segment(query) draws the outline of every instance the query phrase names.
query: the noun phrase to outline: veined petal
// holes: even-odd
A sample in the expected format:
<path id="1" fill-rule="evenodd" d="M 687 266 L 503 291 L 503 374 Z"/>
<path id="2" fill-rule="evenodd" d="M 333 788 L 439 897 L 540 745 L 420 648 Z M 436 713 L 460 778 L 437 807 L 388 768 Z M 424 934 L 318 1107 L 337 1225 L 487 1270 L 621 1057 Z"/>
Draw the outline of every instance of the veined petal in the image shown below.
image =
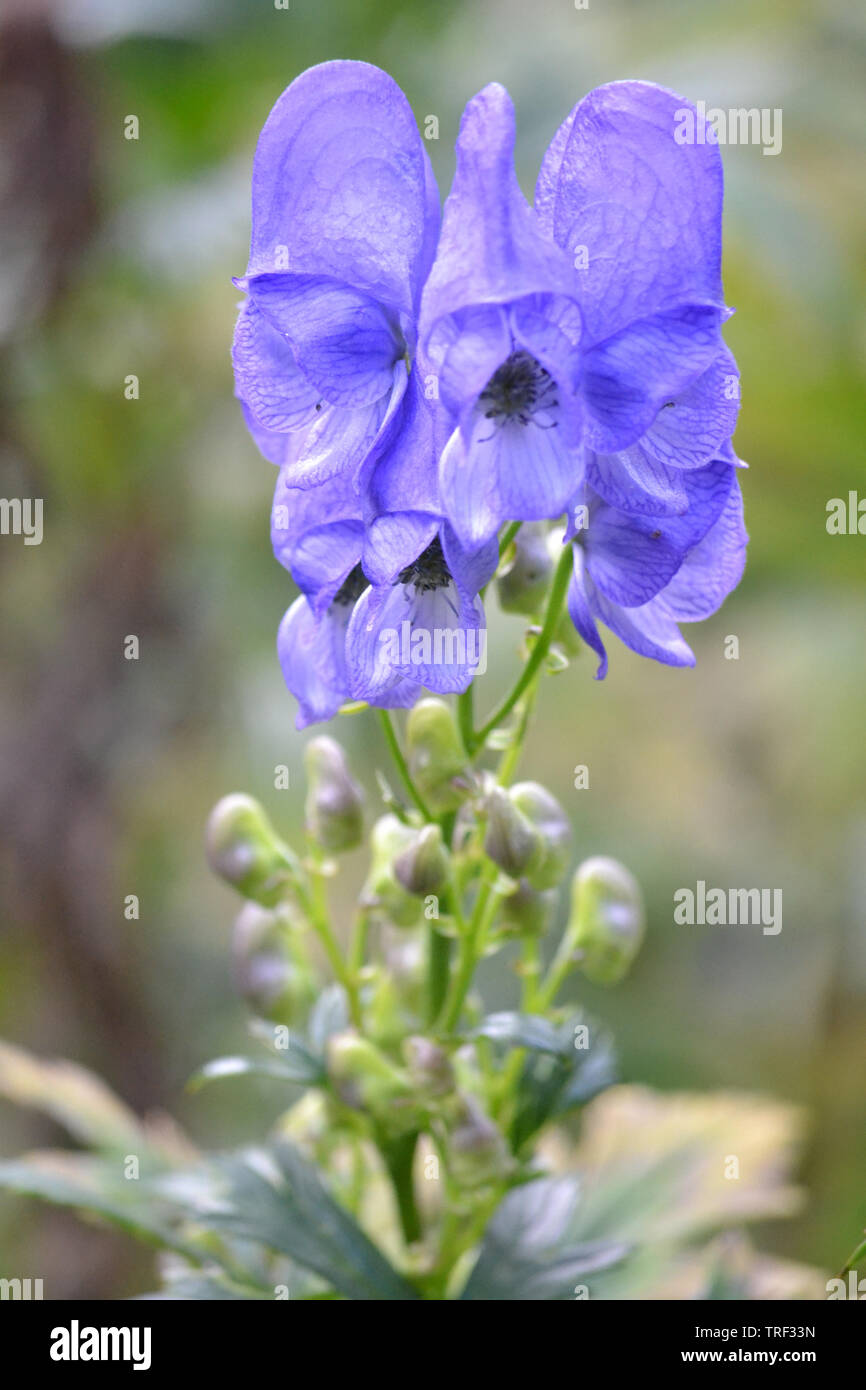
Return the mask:
<path id="1" fill-rule="evenodd" d="M 583 388 L 587 411 L 588 444 L 598 453 L 615 453 L 638 441 L 650 427 L 665 404 L 680 395 L 702 375 L 719 354 L 722 344 L 720 333 L 723 312 L 713 307 L 686 305 L 634 323 L 593 347 L 585 354 Z"/>
<path id="2" fill-rule="evenodd" d="M 506 90 L 493 82 L 469 102 L 464 113 L 457 142 L 457 166 L 452 188 L 446 201 L 437 255 L 422 298 L 421 341 L 431 358 L 437 359 L 429 344 L 438 321 L 471 307 L 503 305 L 537 293 L 573 295 L 575 271 L 567 257 L 543 234 L 519 187 L 514 170 L 514 109 Z"/>
<path id="3" fill-rule="evenodd" d="M 438 515 L 407 510 L 402 512 L 381 515 L 368 523 L 365 534 L 362 561 L 364 571 L 373 585 L 385 585 L 393 583 L 404 569 L 431 544 L 439 530 L 440 522 Z"/>
<path id="4" fill-rule="evenodd" d="M 570 618 L 578 633 L 584 641 L 599 657 L 599 665 L 596 672 L 596 679 L 604 679 L 607 674 L 608 662 L 606 651 L 595 620 L 590 602 L 590 596 L 594 591 L 591 578 L 587 571 L 584 553 L 579 545 L 574 545 L 573 550 L 573 573 L 569 583 L 567 603 Z"/>
<path id="5" fill-rule="evenodd" d="M 380 303 L 346 284 L 322 277 L 282 274 L 266 274 L 249 279 L 249 292 L 256 307 L 283 337 L 304 374 L 324 401 L 345 408 L 369 405 L 391 390 L 395 365 L 404 353 L 396 320 Z"/>
<path id="6" fill-rule="evenodd" d="M 543 229 L 572 256 L 583 252 L 587 268 L 580 273 L 579 297 L 588 342 L 598 342 L 634 323 L 686 303 L 721 306 L 721 223 L 723 175 L 719 149 L 701 136 L 696 108 L 677 94 L 648 82 L 626 81 L 607 84 L 586 95 L 556 134 L 543 163 L 536 192 L 536 209 Z"/>
<path id="7" fill-rule="evenodd" d="M 594 597 L 594 608 L 598 618 L 635 653 L 658 661 L 664 664 L 681 667 L 695 665 L 694 653 L 680 633 L 676 621 L 672 618 L 659 595 L 640 607 L 622 608 L 611 602 L 596 590 Z"/>
<path id="8" fill-rule="evenodd" d="M 348 696 L 345 667 L 345 639 L 346 625 L 339 614 L 335 621 L 316 618 L 305 597 L 300 595 L 288 610 L 280 626 L 277 642 L 278 655 L 285 683 L 300 705 L 295 727 L 302 729 L 313 723 L 331 719 Z"/>
<path id="9" fill-rule="evenodd" d="M 744 526 L 742 497 L 738 479 L 735 473 L 724 508 L 718 518 L 702 540 L 690 551 L 677 573 L 659 598 L 659 605 L 675 620 L 688 622 L 702 620 L 715 613 L 727 596 L 737 585 L 743 573 L 748 536 Z"/>
<path id="10" fill-rule="evenodd" d="M 242 307 L 237 321 L 232 349 L 232 358 L 238 395 L 261 426 L 272 432 L 292 431 L 305 427 L 315 418 L 319 396 L 318 391 L 300 371 L 291 348 L 286 340 L 271 324 L 251 300 L 247 300 Z"/>
<path id="11" fill-rule="evenodd" d="M 689 507 L 682 513 L 674 516 L 641 517 L 602 504 L 593 510 L 584 541 L 589 572 L 598 591 L 612 603 L 624 607 L 636 607 L 645 604 L 670 582 L 688 553 L 708 532 L 720 515 L 736 482 L 735 469 L 720 460 L 701 470 L 689 472 L 683 478 Z"/>
<path id="12" fill-rule="evenodd" d="M 646 455 L 641 443 L 627 450 L 608 455 L 589 453 L 587 463 L 587 483 L 612 506 L 621 511 L 644 516 L 675 515 L 684 511 L 689 504 L 680 469 L 665 467 Z"/>
<path id="13" fill-rule="evenodd" d="M 699 468 L 714 456 L 722 444 L 733 435 L 740 405 L 739 372 L 733 354 L 724 346 L 709 368 L 672 402 L 661 409 L 641 441 L 641 447 L 647 457 L 667 466 L 677 468 Z"/>
<path id="14" fill-rule="evenodd" d="M 456 693 L 466 689 L 486 656 L 483 608 L 479 601 L 463 601 L 455 584 L 427 590 L 410 583 L 398 583 L 385 589 L 369 590 L 359 599 L 350 625 L 347 646 L 353 694 L 356 699 L 375 699 L 398 680 L 409 680 L 439 693 Z"/>
<path id="15" fill-rule="evenodd" d="M 266 429 L 256 418 L 246 403 L 240 400 L 244 421 L 256 445 L 266 460 L 281 469 L 285 466 L 290 467 L 295 463 L 301 452 L 305 435 L 304 430 L 288 431 L 275 431 Z"/>
<path id="16" fill-rule="evenodd" d="M 438 208 L 432 171 L 407 100 L 395 82 L 381 70 L 364 62 L 334 61 L 306 70 L 282 94 L 269 116 L 257 144 L 253 177 L 253 218 L 249 275 L 286 269 L 299 274 L 332 276 L 411 315 L 416 308 L 435 242 Z"/>
<path id="17" fill-rule="evenodd" d="M 334 407 L 322 411 L 305 435 L 296 460 L 286 469 L 290 486 L 302 488 L 313 487 L 339 475 L 350 489 L 356 487 L 358 473 L 378 445 L 402 399 L 407 380 L 405 365 L 400 363 L 390 396 L 381 397 L 370 405 L 346 410 Z"/>

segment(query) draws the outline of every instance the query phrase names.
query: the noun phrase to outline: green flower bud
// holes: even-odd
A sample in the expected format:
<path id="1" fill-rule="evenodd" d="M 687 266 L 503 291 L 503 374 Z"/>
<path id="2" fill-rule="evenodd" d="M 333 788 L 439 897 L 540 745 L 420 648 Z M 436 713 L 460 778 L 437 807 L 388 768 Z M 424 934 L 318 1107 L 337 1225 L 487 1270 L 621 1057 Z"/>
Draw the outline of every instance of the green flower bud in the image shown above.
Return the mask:
<path id="1" fill-rule="evenodd" d="M 376 820 L 370 835 L 371 862 L 367 878 L 361 894 L 361 901 L 364 906 L 375 909 L 396 925 L 410 927 L 418 921 L 421 911 L 421 902 L 403 887 L 396 877 L 394 866 L 396 859 L 414 843 L 417 831 L 403 822 L 392 812 Z"/>
<path id="2" fill-rule="evenodd" d="M 513 1170 L 513 1163 L 505 1137 L 490 1117 L 486 1115 L 472 1095 L 464 1094 L 459 1097 L 456 1112 L 456 1122 L 449 1135 L 448 1150 L 451 1170 L 458 1183 L 464 1187 L 477 1187 L 506 1176 Z"/>
<path id="3" fill-rule="evenodd" d="M 351 1108 L 365 1111 L 392 1128 L 407 1117 L 408 1108 L 415 1098 L 409 1077 L 394 1065 L 373 1043 L 351 1029 L 330 1037 L 326 1046 L 326 1066 L 329 1079 L 340 1099 Z"/>
<path id="4" fill-rule="evenodd" d="M 363 791 L 351 775 L 343 748 L 328 736 L 320 736 L 311 740 L 305 749 L 304 760 L 308 783 L 305 811 L 307 828 L 318 843 L 328 852 L 337 853 L 353 848 L 360 843 L 363 829 Z"/>
<path id="5" fill-rule="evenodd" d="M 294 860 L 288 848 L 278 837 L 260 804 L 252 798 L 243 794 L 231 794 L 221 799 L 212 811 L 207 824 L 205 840 L 207 857 L 212 870 L 244 896 L 266 906 L 276 905 L 284 895 L 286 887 L 292 880 Z"/>
<path id="6" fill-rule="evenodd" d="M 529 877 L 541 864 L 544 857 L 544 846 L 540 835 L 528 818 L 520 811 L 505 788 L 494 786 L 484 797 L 484 808 L 487 818 L 484 840 L 484 853 L 511 878 Z"/>
<path id="7" fill-rule="evenodd" d="M 234 923 L 231 948 L 234 979 L 238 992 L 257 1016 L 290 1025 L 303 1022 L 315 998 L 317 989 L 316 980 L 307 960 L 292 954 L 287 934 L 289 929 L 285 914 L 267 910 L 251 901 L 245 905 Z"/>
<path id="8" fill-rule="evenodd" d="M 513 557 L 495 581 L 500 605 L 504 612 L 535 616 L 542 608 L 554 565 L 548 545 L 549 528 L 545 522 L 524 522 L 513 543 Z"/>
<path id="9" fill-rule="evenodd" d="M 525 872 L 532 887 L 541 890 L 557 887 L 568 866 L 571 855 L 572 827 L 561 805 L 546 788 L 535 782 L 524 782 L 515 785 L 509 793 L 512 803 L 532 825 L 540 836 L 543 844 L 543 854 L 539 862 Z"/>
<path id="10" fill-rule="evenodd" d="M 398 881 L 407 892 L 422 897 L 437 893 L 447 879 L 449 867 L 449 856 L 443 841 L 441 829 L 438 825 L 426 825 L 415 833 L 412 841 L 396 857 L 393 864 L 394 872 Z"/>
<path id="11" fill-rule="evenodd" d="M 580 952 L 579 967 L 591 982 L 611 986 L 623 978 L 637 954 L 644 935 L 645 917 L 641 891 L 632 874 L 617 861 L 604 857 L 594 857 L 581 864 L 573 877 L 571 915 L 565 936 L 575 951 Z"/>
<path id="12" fill-rule="evenodd" d="M 407 722 L 406 739 L 409 768 L 413 778 L 431 810 L 437 815 L 455 809 L 467 794 L 454 784 L 454 779 L 464 776 L 468 771 L 467 759 L 453 713 L 444 701 L 433 697 L 420 700 L 410 711 Z"/>
<path id="13" fill-rule="evenodd" d="M 540 936 L 546 932 L 555 913 L 560 895 L 556 889 L 541 891 L 534 889 L 525 878 L 520 880 L 516 891 L 502 899 L 501 918 L 504 927 L 520 934 Z"/>
<path id="14" fill-rule="evenodd" d="M 403 1049 L 412 1083 L 415 1088 L 426 1097 L 437 1099 L 452 1092 L 456 1084 L 452 1064 L 446 1052 L 430 1039 L 415 1035 L 404 1040 Z"/>

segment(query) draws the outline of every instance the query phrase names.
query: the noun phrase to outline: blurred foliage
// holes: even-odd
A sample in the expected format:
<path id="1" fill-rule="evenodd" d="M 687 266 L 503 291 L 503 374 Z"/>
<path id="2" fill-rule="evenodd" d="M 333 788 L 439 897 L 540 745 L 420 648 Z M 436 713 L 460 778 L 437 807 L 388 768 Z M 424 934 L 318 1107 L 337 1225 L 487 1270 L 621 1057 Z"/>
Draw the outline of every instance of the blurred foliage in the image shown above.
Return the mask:
<path id="1" fill-rule="evenodd" d="M 275 1117 L 269 1084 L 183 1097 L 183 1081 L 206 1058 L 243 1040 L 243 1010 L 231 991 L 227 962 L 232 903 L 206 876 L 200 838 L 209 806 L 236 786 L 261 798 L 288 834 L 301 823 L 301 795 L 273 789 L 276 762 L 299 787 L 302 746 L 274 656 L 274 634 L 293 587 L 269 554 L 268 513 L 273 474 L 248 440 L 232 395 L 229 349 L 236 297 L 229 278 L 245 269 L 250 163 L 256 135 L 276 95 L 306 65 L 342 55 L 378 62 L 402 84 L 417 114 L 441 120 L 431 154 L 444 195 L 453 169 L 453 141 L 466 98 L 494 77 L 509 86 L 518 109 L 518 171 L 528 194 L 549 136 L 576 100 L 599 81 L 644 76 L 714 105 L 783 108 L 783 152 L 766 158 L 756 146 L 727 147 L 726 292 L 737 311 L 726 333 L 743 369 L 744 402 L 736 449 L 752 466 L 743 480 L 751 542 L 746 579 L 722 613 L 695 633 L 696 671 L 666 671 L 616 649 L 608 681 L 597 685 L 585 657 L 548 684 L 524 764 L 573 811 L 580 857 L 603 851 L 627 860 L 645 887 L 650 907 L 649 944 L 631 981 L 607 1003 L 626 1077 L 666 1089 L 731 1087 L 779 1095 L 806 1106 L 812 1119 L 800 1176 L 810 1198 L 796 1219 L 769 1231 L 762 1243 L 804 1263 L 836 1267 L 866 1221 L 866 1151 L 862 1059 L 866 1045 L 866 741 L 863 737 L 865 537 L 827 535 L 825 503 L 856 488 L 865 496 L 862 154 L 866 17 L 844 0 L 698 0 L 592 0 L 584 11 L 563 0 L 439 0 L 434 4 L 245 0 L 35 0 L 5 8 L 29 29 L 0 111 L 4 240 L 0 292 L 0 461 L 3 495 L 45 498 L 45 543 L 36 548 L 2 537 L 2 631 L 8 653 L 0 682 L 4 897 L 0 951 L 0 1031 L 44 1054 L 69 1055 L 99 1070 L 139 1109 L 166 1106 L 215 1144 L 243 1139 Z M 152 1277 L 122 1251 L 3 1201 L 3 1255 L 49 1280 L 49 1296 L 152 1286 Z M 674 926 L 672 892 L 696 882 L 784 888 L 784 931 L 773 939 L 745 929 Z M 490 669 L 476 696 L 493 704 L 521 627 L 493 612 Z M 364 715 L 342 721 L 341 734 L 369 786 L 382 748 Z M 5 1155 L 56 1136 L 4 1106 L 0 1146 Z M 492 966 L 491 997 L 512 1006 L 514 978 Z M 49 113 L 24 145 L 15 120 L 33 106 Z M 141 637 L 140 661 L 122 660 L 125 634 Z M 590 789 L 574 791 L 571 768 L 589 766 Z M 723 660 L 725 635 L 740 637 L 740 660 Z M 139 116 L 140 139 L 123 139 L 126 115 Z M 736 1270 L 739 1251 L 726 1245 L 716 1264 Z M 124 399 L 126 375 L 140 377 L 140 399 Z M 124 917 L 125 896 L 139 895 L 140 919 Z"/>

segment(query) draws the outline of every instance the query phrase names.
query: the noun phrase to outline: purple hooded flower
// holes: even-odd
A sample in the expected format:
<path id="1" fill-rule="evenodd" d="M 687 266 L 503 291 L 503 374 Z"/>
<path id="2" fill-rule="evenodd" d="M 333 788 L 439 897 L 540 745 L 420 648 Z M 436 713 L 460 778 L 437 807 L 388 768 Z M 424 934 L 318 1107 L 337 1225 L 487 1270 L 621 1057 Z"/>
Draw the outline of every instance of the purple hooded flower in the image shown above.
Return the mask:
<path id="1" fill-rule="evenodd" d="M 261 133 L 254 162 L 251 249 L 247 275 L 238 285 L 249 294 L 238 319 L 233 349 L 236 387 L 255 437 L 267 456 L 285 468 L 293 486 L 311 487 L 340 474 L 353 483 L 360 468 L 398 425 L 416 338 L 416 318 L 423 284 L 434 252 L 439 226 L 438 195 L 426 152 L 404 95 L 387 74 L 361 62 L 330 62 L 306 71 L 280 96 Z"/>
<path id="2" fill-rule="evenodd" d="M 467 104 L 457 143 L 457 170 L 444 212 L 440 243 L 422 301 L 421 346 L 438 378 L 440 396 L 454 427 L 440 459 L 440 485 L 444 511 L 465 548 L 487 543 L 505 521 L 543 519 L 561 514 L 583 477 L 580 410 L 573 389 L 577 376 L 580 317 L 575 298 L 576 275 L 566 255 L 543 232 L 519 188 L 513 166 L 514 112 L 507 91 L 493 83 Z"/>
<path id="3" fill-rule="evenodd" d="M 694 665 L 694 655 L 679 633 L 678 621 L 697 621 L 714 613 L 741 578 L 747 541 L 739 482 L 730 449 L 725 457 L 682 476 L 688 507 L 681 515 L 636 516 L 613 507 L 588 488 L 572 512 L 568 535 L 573 542 L 574 570 L 568 593 L 568 610 L 579 635 L 601 658 L 596 678 L 603 679 L 607 671 L 607 654 L 596 624 L 601 621 L 635 652 L 672 666 Z"/>
<path id="4" fill-rule="evenodd" d="M 486 632 L 484 612 L 478 593 L 493 575 L 499 558 L 496 539 L 478 551 L 467 554 L 447 524 L 438 527 L 430 543 L 402 568 L 385 575 L 359 598 L 347 632 L 348 663 L 353 697 L 379 703 L 382 693 L 393 687 L 395 682 L 409 681 L 437 693 L 456 693 L 466 689 L 475 675 L 486 669 Z"/>
<path id="5" fill-rule="evenodd" d="M 737 368 L 720 335 L 726 317 L 721 280 L 722 164 L 717 145 L 683 145 L 674 140 L 678 113 L 690 105 L 680 96 L 650 83 L 627 81 L 600 87 L 581 100 L 557 132 L 544 158 L 536 190 L 536 213 L 546 233 L 580 266 L 578 296 L 582 320 L 580 396 L 584 406 L 588 473 L 593 486 L 611 501 L 635 510 L 671 511 L 683 505 L 683 478 L 676 472 L 706 464 L 733 433 L 739 401 Z"/>

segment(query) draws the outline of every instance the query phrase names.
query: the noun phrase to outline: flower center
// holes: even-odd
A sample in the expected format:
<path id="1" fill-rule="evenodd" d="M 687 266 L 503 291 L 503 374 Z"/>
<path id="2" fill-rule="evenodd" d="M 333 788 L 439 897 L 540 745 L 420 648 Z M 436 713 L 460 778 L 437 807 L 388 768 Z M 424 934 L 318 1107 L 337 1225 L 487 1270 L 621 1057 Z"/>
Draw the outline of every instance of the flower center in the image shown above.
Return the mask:
<path id="1" fill-rule="evenodd" d="M 537 412 L 554 408 L 558 404 L 555 383 L 545 368 L 528 352 L 520 350 L 511 354 L 490 379 L 478 399 L 486 418 L 504 423 L 516 422 L 522 425 L 528 425 Z"/>
<path id="2" fill-rule="evenodd" d="M 368 586 L 369 582 L 364 574 L 362 567 L 359 563 L 354 567 L 333 599 L 332 606 L 338 606 L 343 607 L 354 604 Z"/>
<path id="3" fill-rule="evenodd" d="M 413 585 L 418 591 L 428 591 L 446 587 L 453 581 L 446 562 L 438 535 L 420 556 L 400 572 L 397 582 L 407 585 Z"/>

